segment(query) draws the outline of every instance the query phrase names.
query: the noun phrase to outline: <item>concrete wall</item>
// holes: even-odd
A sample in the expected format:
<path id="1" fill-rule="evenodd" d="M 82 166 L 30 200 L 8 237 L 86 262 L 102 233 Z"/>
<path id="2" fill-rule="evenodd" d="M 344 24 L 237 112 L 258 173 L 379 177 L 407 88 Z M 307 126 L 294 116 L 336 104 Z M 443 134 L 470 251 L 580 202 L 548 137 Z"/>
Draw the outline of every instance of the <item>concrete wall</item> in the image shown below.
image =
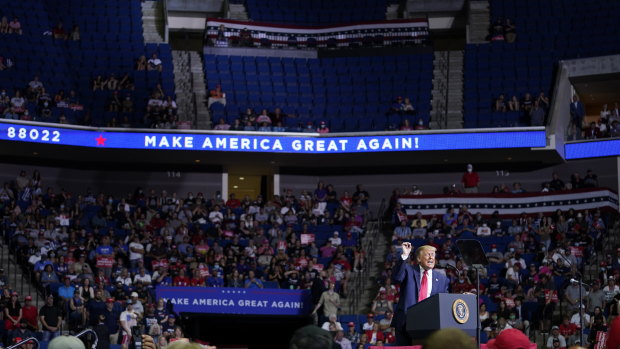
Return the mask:
<path id="1" fill-rule="evenodd" d="M 189 12 L 217 12 L 221 11 L 223 6 L 224 2 L 223 0 L 167 0 L 167 7 L 168 11 Z"/>
<path id="2" fill-rule="evenodd" d="M 580 59 L 566 60 L 561 62 L 566 66 L 570 77 L 574 77 L 609 74 L 620 72 L 620 55 L 607 55 L 609 56 L 592 57 Z"/>
<path id="3" fill-rule="evenodd" d="M 551 96 L 552 100 L 551 112 L 549 114 L 552 118 L 549 122 L 549 126 L 547 129 L 550 137 L 555 143 L 550 146 L 561 145 L 556 147 L 555 147 L 562 157 L 564 157 L 564 149 L 563 145 L 568 138 L 568 130 L 570 122 L 570 104 L 572 100 L 572 95 L 573 89 L 568 78 L 569 78 L 568 67 L 562 62 L 560 62 L 558 70 L 554 92 L 554 96 Z"/>
<path id="4" fill-rule="evenodd" d="M 132 192 L 139 186 L 147 190 L 154 189 L 159 192 L 164 189 L 170 192 L 176 192 L 180 196 L 184 196 L 190 191 L 194 193 L 202 192 L 209 197 L 217 190 L 221 190 L 221 173 L 201 173 L 169 172 L 149 172 L 127 171 L 108 169 L 103 164 L 101 170 L 68 169 L 49 167 L 18 165 L 0 164 L 0 179 L 2 183 L 15 179 L 22 169 L 27 171 L 27 175 L 31 176 L 34 170 L 38 169 L 41 173 L 43 181 L 43 188 L 52 187 L 56 189 L 65 188 L 73 193 L 84 193 L 88 189 L 95 193 L 100 192 L 111 193 L 117 196 Z"/>
<path id="5" fill-rule="evenodd" d="M 408 12 L 413 13 L 445 12 L 456 12 L 460 11 L 463 7 L 465 2 L 464 0 L 408 0 L 406 8 Z"/>

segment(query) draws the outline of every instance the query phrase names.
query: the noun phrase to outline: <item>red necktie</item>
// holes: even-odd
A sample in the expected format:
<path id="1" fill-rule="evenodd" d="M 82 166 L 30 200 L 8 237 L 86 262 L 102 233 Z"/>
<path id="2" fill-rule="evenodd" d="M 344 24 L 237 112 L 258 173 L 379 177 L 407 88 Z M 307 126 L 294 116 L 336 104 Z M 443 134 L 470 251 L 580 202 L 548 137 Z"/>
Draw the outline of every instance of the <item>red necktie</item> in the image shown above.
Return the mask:
<path id="1" fill-rule="evenodd" d="M 424 270 L 423 276 L 421 282 L 419 293 L 418 302 L 419 302 L 427 298 L 428 281 L 427 277 L 428 271 L 426 270 Z"/>

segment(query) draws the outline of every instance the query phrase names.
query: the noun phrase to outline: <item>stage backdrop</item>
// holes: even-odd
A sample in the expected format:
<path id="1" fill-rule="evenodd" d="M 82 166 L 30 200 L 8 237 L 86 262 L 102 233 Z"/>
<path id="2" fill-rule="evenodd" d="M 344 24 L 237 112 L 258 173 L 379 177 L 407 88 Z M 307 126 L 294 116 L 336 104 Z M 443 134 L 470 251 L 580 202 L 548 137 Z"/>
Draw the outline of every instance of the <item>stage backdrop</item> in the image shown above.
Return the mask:
<path id="1" fill-rule="evenodd" d="M 273 315 L 308 315 L 312 309 L 309 290 L 264 289 L 187 287 L 157 287 L 156 292 L 158 298 L 162 298 L 166 301 L 170 300 L 174 306 L 174 311 L 178 313 L 184 312 L 197 313 L 236 314 Z"/>

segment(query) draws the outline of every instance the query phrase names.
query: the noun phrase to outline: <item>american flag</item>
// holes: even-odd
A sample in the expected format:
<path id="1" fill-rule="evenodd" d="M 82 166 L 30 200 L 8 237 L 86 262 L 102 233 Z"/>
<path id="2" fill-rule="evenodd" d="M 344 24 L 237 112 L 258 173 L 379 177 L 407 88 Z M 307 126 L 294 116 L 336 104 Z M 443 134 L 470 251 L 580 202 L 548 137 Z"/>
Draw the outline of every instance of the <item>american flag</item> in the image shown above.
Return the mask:
<path id="1" fill-rule="evenodd" d="M 596 334 L 594 349 L 602 349 L 606 347 L 607 335 L 607 333 L 602 331 L 598 331 Z"/>

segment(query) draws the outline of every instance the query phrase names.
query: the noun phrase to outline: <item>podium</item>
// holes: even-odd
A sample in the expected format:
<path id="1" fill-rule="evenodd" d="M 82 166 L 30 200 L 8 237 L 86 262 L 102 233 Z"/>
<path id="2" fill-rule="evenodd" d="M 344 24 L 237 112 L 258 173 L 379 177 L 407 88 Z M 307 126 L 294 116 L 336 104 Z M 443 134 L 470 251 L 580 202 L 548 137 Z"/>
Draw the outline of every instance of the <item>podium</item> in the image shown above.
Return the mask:
<path id="1" fill-rule="evenodd" d="M 478 319 L 478 308 L 475 295 L 465 294 L 456 294 L 441 293 L 432 296 L 418 303 L 410 308 L 407 313 L 406 324 L 406 330 L 416 344 L 424 340 L 432 333 L 437 330 L 445 328 L 457 328 L 463 331 L 472 337 L 476 336 Z"/>

